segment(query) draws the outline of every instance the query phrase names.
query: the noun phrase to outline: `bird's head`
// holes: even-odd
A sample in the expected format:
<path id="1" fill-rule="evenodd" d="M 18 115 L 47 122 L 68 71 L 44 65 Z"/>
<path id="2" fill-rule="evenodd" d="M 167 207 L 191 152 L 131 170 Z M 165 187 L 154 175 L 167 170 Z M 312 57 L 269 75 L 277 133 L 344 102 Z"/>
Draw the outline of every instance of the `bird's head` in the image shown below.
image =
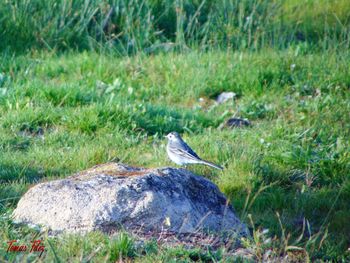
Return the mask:
<path id="1" fill-rule="evenodd" d="M 182 138 L 180 136 L 177 132 L 173 132 L 169 133 L 169 134 L 165 136 L 169 141 L 175 141 Z"/>

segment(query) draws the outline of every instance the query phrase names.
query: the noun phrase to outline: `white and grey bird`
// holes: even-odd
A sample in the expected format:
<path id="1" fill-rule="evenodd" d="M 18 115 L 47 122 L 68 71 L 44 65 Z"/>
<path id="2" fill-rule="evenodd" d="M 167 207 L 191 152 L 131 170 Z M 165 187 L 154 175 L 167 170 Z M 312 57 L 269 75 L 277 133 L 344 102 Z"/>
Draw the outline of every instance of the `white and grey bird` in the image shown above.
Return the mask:
<path id="1" fill-rule="evenodd" d="M 168 157 L 174 162 L 179 165 L 196 164 L 202 164 L 222 170 L 223 168 L 220 166 L 205 160 L 203 160 L 188 146 L 177 132 L 172 132 L 165 136 L 168 139 L 167 150 Z"/>

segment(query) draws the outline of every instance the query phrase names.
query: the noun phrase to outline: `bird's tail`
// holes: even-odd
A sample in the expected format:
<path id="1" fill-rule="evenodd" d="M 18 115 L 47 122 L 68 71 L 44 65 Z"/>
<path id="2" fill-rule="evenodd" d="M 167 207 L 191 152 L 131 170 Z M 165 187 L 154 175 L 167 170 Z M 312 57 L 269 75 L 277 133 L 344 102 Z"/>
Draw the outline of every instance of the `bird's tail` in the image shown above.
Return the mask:
<path id="1" fill-rule="evenodd" d="M 202 160 L 201 163 L 214 168 L 221 170 L 223 170 L 223 167 L 220 166 L 208 161 Z"/>

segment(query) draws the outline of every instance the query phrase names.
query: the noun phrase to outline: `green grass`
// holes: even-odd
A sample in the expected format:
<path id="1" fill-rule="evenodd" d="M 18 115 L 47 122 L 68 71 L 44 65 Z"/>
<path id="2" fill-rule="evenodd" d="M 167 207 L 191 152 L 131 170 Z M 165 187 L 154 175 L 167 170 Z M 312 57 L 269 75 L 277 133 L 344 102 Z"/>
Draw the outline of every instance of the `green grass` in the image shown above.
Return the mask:
<path id="1" fill-rule="evenodd" d="M 307 48 L 324 50 L 350 47 L 350 6 L 347 0 L 231 0 L 202 1 L 196 0 L 161 1 L 157 0 L 46 0 L 8 1 L 0 1 L 0 50 L 11 51 L 23 53 L 29 50 L 44 49 L 49 51 L 56 50 L 69 50 L 74 49 L 85 50 L 105 48 L 112 48 L 123 54 L 133 54 L 140 51 L 153 53 L 165 49 L 185 50 L 189 47 L 196 46 L 203 50 L 207 50 L 213 47 L 257 50 L 263 47 L 285 48 L 300 43 L 306 44 Z"/>
<path id="2" fill-rule="evenodd" d="M 77 171 L 111 160 L 117 160 L 132 165 L 151 167 L 173 165 L 166 157 L 164 135 L 170 131 L 180 131 L 188 143 L 204 158 L 226 166 L 224 172 L 220 173 L 205 167 L 191 167 L 194 172 L 206 176 L 215 182 L 231 201 L 241 219 L 254 230 L 254 238 L 244 242 L 259 257 L 271 247 L 276 256 L 300 253 L 311 260 L 349 260 L 350 175 L 350 79 L 349 52 L 302 53 L 299 48 L 290 48 L 284 51 L 265 49 L 260 52 L 213 52 L 166 53 L 150 56 L 141 53 L 132 57 L 119 57 L 110 53 L 74 52 L 58 55 L 46 52 L 35 52 L 27 55 L 13 56 L 3 53 L 0 62 L 2 76 L 0 82 L 0 187 L 1 235 L 0 258 L 6 261 L 34 260 L 36 256 L 27 254 L 6 254 L 6 242 L 15 238 L 28 243 L 36 235 L 44 239 L 47 251 L 41 256 L 48 261 L 86 261 L 90 258 L 96 262 L 117 260 L 121 257 L 143 262 L 168 261 L 176 258 L 180 260 L 230 260 L 224 253 L 205 251 L 163 248 L 151 242 L 139 248 L 131 237 L 121 233 L 112 239 L 100 233 L 92 233 L 86 237 L 70 236 L 51 238 L 27 228 L 13 225 L 9 219 L 9 215 L 30 185 L 39 181 L 65 177 Z M 221 123 L 232 115 L 248 118 L 253 124 L 251 128 L 218 130 Z M 211 100 L 222 91 L 234 91 L 239 97 L 223 105 L 216 106 Z M 204 98 L 207 104 L 200 102 L 198 98 Z M 267 235 L 262 229 L 269 229 Z"/>
<path id="3" fill-rule="evenodd" d="M 13 225 L 9 217 L 19 199 L 31 185 L 43 180 L 61 178 L 99 163 L 116 160 L 132 165 L 151 167 L 172 165 L 166 157 L 164 135 L 171 131 L 179 131 L 202 157 L 225 166 L 224 172 L 220 173 L 204 167 L 191 167 L 193 171 L 212 179 L 232 202 L 240 217 L 252 230 L 252 238 L 242 242 L 260 260 L 267 251 L 277 257 L 288 255 L 294 259 L 350 261 L 349 243 L 350 197 L 350 63 L 350 6 L 347 0 L 274 0 L 206 1 L 110 0 L 106 1 L 88 0 L 0 1 L 0 234 L 1 238 L 0 259 L 7 261 L 34 261 L 37 255 L 6 253 L 6 241 L 17 238 L 27 244 L 34 236 L 43 238 L 47 249 L 42 259 L 48 261 L 115 261 L 121 258 L 142 262 L 179 261 L 234 261 L 222 251 L 207 251 L 160 247 L 152 240 L 141 246 L 127 234 L 121 233 L 112 238 L 100 233 L 91 233 L 87 237 L 71 236 L 51 238 L 32 229 Z M 250 119 L 252 127 L 232 130 L 219 128 L 221 123 L 233 115 Z M 213 99 L 223 91 L 234 91 L 238 96 L 224 105 L 215 105 Z"/>

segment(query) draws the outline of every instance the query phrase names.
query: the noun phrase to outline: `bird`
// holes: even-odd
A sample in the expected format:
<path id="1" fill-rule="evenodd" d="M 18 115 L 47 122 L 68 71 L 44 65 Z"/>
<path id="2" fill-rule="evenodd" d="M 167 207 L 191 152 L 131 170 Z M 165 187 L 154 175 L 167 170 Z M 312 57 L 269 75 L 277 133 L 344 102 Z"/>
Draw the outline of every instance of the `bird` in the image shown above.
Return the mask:
<path id="1" fill-rule="evenodd" d="M 167 150 L 168 157 L 175 163 L 182 166 L 182 165 L 193 164 L 202 164 L 218 169 L 223 170 L 223 167 L 220 166 L 208 161 L 201 159 L 186 143 L 177 132 L 170 132 L 169 134 L 165 136 L 168 139 Z"/>

